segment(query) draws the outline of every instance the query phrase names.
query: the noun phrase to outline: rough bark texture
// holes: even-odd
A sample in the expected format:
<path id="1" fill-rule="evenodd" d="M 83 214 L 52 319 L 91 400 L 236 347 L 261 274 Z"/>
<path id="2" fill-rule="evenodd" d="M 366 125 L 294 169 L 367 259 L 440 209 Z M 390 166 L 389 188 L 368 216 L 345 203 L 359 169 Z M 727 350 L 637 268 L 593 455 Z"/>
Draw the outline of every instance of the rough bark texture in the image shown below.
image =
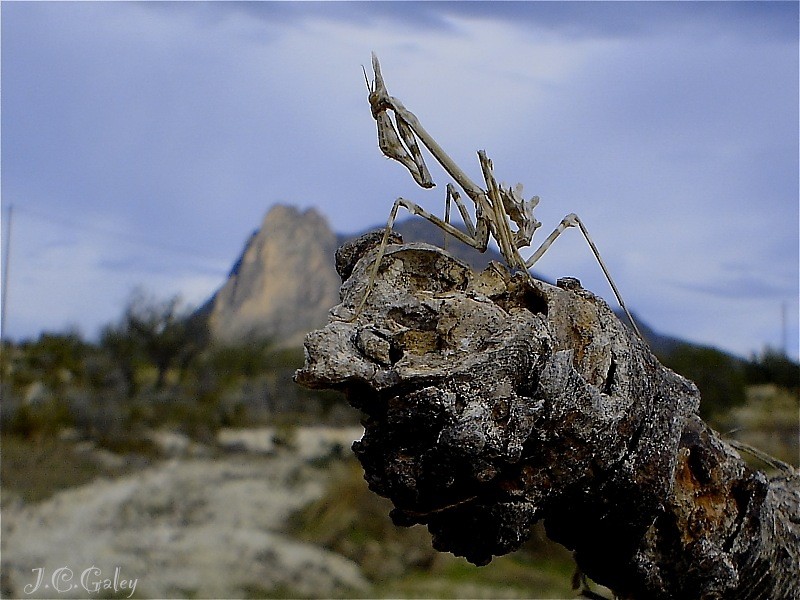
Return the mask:
<path id="1" fill-rule="evenodd" d="M 564 279 L 554 286 L 512 274 L 496 263 L 478 275 L 440 249 L 422 244 L 390 245 L 364 309 L 352 318 L 366 291 L 378 235 L 371 233 L 337 252 L 337 267 L 344 280 L 330 324 L 306 337 L 306 362 L 295 378 L 305 386 L 345 390 L 350 403 L 365 413 L 365 436 L 353 445 L 371 489 L 393 501 L 392 520 L 399 525 L 426 524 L 436 549 L 460 555 L 480 566 L 521 546 L 536 521 L 543 518 L 550 538 L 574 550 L 580 569 L 624 598 L 797 598 L 800 593 L 800 486 L 796 472 L 773 480 L 747 466 L 738 454 L 696 416 L 700 394 L 693 383 L 662 366 L 602 300 L 582 288 L 576 279 Z"/>

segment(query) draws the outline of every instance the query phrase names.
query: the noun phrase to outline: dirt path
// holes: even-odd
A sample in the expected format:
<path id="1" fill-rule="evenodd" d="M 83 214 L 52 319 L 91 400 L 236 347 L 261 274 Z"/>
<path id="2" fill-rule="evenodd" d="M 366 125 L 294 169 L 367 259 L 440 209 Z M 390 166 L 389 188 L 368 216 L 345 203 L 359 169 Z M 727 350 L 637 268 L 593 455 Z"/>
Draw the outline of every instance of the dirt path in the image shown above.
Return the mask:
<path id="1" fill-rule="evenodd" d="M 354 563 L 318 547 L 296 541 L 283 533 L 288 515 L 321 495 L 326 481 L 325 471 L 308 465 L 310 451 L 303 448 L 281 449 L 269 456 L 233 454 L 217 459 L 174 459 L 120 479 L 98 482 L 62 492 L 41 504 L 8 506 L 2 516 L 2 572 L 6 591 L 19 598 L 126 597 L 134 590 L 135 597 L 238 597 L 280 593 L 282 589 L 309 596 L 325 596 L 350 590 L 366 590 L 367 583 Z M 315 440 L 313 432 L 304 435 Z"/>

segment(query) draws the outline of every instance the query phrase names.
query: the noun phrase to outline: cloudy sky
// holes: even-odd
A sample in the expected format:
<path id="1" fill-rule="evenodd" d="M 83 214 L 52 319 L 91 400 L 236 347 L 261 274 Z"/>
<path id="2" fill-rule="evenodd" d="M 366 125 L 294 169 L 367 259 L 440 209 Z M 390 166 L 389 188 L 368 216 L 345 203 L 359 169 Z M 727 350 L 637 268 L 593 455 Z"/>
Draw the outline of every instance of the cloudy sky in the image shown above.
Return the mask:
<path id="1" fill-rule="evenodd" d="M 798 3 L 787 3 L 333 2 L 72 3 L 2 2 L 2 199 L 6 226 L 13 205 L 6 333 L 15 339 L 75 326 L 88 337 L 117 316 L 137 285 L 164 299 L 177 293 L 199 305 L 220 286 L 248 236 L 276 202 L 319 208 L 337 232 L 347 233 L 384 223 L 394 198 L 401 195 L 441 213 L 447 176 L 428 159 L 437 188 L 419 189 L 401 165 L 384 159 L 378 150 L 362 70 L 374 49 L 380 56 L 387 85 L 475 181 L 481 180 L 475 151 L 486 149 L 501 181 L 525 183 L 525 194 L 541 196 L 537 214 L 546 233 L 569 211 L 580 215 L 593 235 L 626 300 L 642 320 L 659 331 L 744 355 L 783 345 L 782 311 L 786 313 L 789 353 L 798 356 Z M 573 276 L 611 301 L 609 289 L 579 233 L 570 230 L 552 248 L 536 268 L 547 277 Z"/>

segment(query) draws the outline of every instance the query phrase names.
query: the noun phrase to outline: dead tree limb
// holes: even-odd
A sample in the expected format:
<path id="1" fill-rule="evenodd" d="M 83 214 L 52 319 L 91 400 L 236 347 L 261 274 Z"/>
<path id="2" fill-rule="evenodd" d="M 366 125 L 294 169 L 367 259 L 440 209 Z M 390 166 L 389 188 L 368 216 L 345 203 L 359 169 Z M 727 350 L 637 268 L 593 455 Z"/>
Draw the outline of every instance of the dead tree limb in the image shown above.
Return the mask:
<path id="1" fill-rule="evenodd" d="M 366 289 L 382 232 L 376 232 L 340 249 L 337 266 L 343 276 L 342 303 L 333 309 L 331 323 L 306 337 L 306 362 L 295 378 L 306 387 L 343 389 L 351 404 L 365 413 L 365 437 L 353 445 L 371 489 L 395 503 L 391 516 L 397 525 L 426 524 L 436 547 L 481 565 L 522 545 L 535 522 L 543 518 L 549 537 L 573 549 L 580 569 L 624 598 L 799 598 L 800 590 L 800 478 L 794 469 L 773 480 L 751 467 L 696 415 L 700 396 L 695 384 L 662 366 L 643 343 L 617 319 L 606 303 L 567 278 L 552 286 L 509 271 L 496 263 L 478 275 L 439 248 L 417 244 L 388 246 L 367 304 L 353 317 Z"/>

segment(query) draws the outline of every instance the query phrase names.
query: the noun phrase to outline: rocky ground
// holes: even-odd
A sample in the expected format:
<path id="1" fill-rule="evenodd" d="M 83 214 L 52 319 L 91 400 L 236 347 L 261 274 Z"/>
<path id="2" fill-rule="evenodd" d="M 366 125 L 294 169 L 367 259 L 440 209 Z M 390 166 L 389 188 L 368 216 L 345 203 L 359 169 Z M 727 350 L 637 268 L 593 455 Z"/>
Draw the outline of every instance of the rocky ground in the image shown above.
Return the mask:
<path id="1" fill-rule="evenodd" d="M 356 564 L 339 555 L 286 535 L 288 515 L 322 495 L 328 476 L 321 463 L 349 448 L 352 441 L 361 437 L 361 429 L 308 428 L 295 431 L 289 440 L 268 429 L 221 433 L 219 443 L 224 452 L 209 452 L 184 444 L 173 436 L 162 436 L 162 442 L 178 456 L 117 479 L 103 480 L 60 492 L 40 503 L 5 502 L 2 518 L 3 597 L 45 598 L 90 597 L 240 597 L 281 596 L 283 590 L 309 597 L 364 593 L 368 585 Z"/>

